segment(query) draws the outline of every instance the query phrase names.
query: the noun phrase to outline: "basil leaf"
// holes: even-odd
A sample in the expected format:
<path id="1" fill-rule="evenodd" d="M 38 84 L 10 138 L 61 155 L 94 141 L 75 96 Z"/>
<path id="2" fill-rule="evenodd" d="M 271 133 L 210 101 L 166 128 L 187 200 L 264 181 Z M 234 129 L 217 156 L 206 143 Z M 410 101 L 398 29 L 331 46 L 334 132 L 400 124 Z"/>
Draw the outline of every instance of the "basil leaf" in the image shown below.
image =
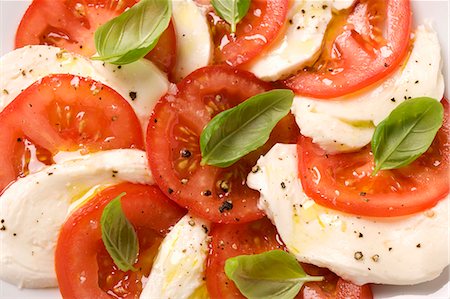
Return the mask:
<path id="1" fill-rule="evenodd" d="M 227 22 L 231 25 L 231 31 L 233 34 L 236 30 L 236 24 L 240 22 L 244 18 L 248 11 L 250 6 L 250 0 L 211 0 L 211 3 L 215 10 L 218 15 Z"/>
<path id="2" fill-rule="evenodd" d="M 207 164 L 222 167 L 228 167 L 245 155 L 263 145 L 269 138 L 271 132 L 274 127 L 290 110 L 294 96 L 292 90 L 278 89 L 259 94 L 248 99 L 244 102 L 215 116 L 208 124 L 201 134 L 200 141 L 200 145 L 202 156 L 201 165 Z"/>
<path id="3" fill-rule="evenodd" d="M 95 45 L 99 56 L 93 57 L 91 59 L 102 60 L 114 64 L 121 65 L 131 63 L 143 57 L 154 48 L 157 43 L 160 36 L 168 26 L 171 18 L 171 4 L 169 0 L 142 0 L 117 17 L 109 21 L 98 28 L 95 33 Z"/>
<path id="4" fill-rule="evenodd" d="M 294 298 L 298 293 L 304 283 L 311 281 L 321 281 L 324 277 L 314 277 L 307 275 L 295 258 L 289 253 L 279 250 L 275 250 L 253 255 L 243 255 L 227 259 L 225 263 L 225 272 L 228 278 L 234 282 L 242 294 L 248 298 L 255 298 L 262 299 L 266 298 L 289 299 Z"/>
<path id="5" fill-rule="evenodd" d="M 443 107 L 440 102 L 434 99 L 426 97 L 421 97 L 408 100 L 402 103 L 391 112 L 389 116 L 376 127 L 371 143 L 373 153 L 375 161 L 375 168 L 372 174 L 373 176 L 380 170 L 393 169 L 402 167 L 411 163 L 424 153 L 431 145 L 437 132 L 442 125 L 444 112 Z"/>
<path id="6" fill-rule="evenodd" d="M 131 270 L 136 271 L 133 265 L 135 263 L 138 253 L 139 247 L 137 235 L 133 227 L 124 214 L 122 208 L 120 200 L 126 193 L 122 193 L 115 198 L 104 208 L 101 219 L 102 240 L 108 252 L 119 269 L 123 271 Z"/>

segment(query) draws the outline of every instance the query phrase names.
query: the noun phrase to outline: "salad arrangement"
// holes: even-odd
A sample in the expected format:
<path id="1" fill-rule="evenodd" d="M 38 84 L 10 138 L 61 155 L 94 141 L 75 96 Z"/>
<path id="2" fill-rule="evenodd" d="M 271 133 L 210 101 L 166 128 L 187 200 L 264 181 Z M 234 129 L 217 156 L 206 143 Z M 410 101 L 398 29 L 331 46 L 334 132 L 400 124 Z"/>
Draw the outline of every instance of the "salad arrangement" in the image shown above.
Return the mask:
<path id="1" fill-rule="evenodd" d="M 251 0 L 139 0 L 69 1 L 33 0 L 16 31 L 16 49 L 1 58 L 0 139 L 0 212 L 1 226 L 0 279 L 24 288 L 57 288 L 65 298 L 372 298 L 371 284 L 411 285 L 435 279 L 448 265 L 449 136 L 448 103 L 443 97 L 444 88 L 439 40 L 429 22 L 412 29 L 410 3 L 406 0 L 323 1 Z"/>

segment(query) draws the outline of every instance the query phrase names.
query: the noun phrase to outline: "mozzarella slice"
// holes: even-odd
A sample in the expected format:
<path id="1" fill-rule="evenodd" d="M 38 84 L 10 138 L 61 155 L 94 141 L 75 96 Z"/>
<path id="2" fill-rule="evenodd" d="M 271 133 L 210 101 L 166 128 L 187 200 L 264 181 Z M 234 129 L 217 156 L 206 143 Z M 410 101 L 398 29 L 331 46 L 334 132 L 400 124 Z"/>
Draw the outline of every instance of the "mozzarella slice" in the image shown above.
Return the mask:
<path id="1" fill-rule="evenodd" d="M 330 1 L 304 1 L 293 1 L 292 5 L 288 12 L 284 32 L 280 34 L 278 39 L 274 42 L 268 48 L 249 64 L 248 70 L 252 72 L 262 80 L 273 81 L 285 78 L 294 73 L 316 59 L 320 52 L 324 35 L 328 24 L 332 17 Z"/>
<path id="2" fill-rule="evenodd" d="M 140 297 L 141 299 L 152 298 L 164 299 L 175 298 L 180 299 L 189 298 L 200 289 L 204 286 L 204 273 L 205 263 L 208 252 L 208 237 L 209 223 L 199 218 L 196 218 L 188 214 L 179 221 L 165 238 L 162 243 L 145 287 Z"/>
<path id="3" fill-rule="evenodd" d="M 177 44 L 177 58 L 174 70 L 174 80 L 178 81 L 197 69 L 208 65 L 211 61 L 213 48 L 207 20 L 203 11 L 191 0 L 172 0 L 172 16 L 175 29 Z"/>
<path id="4" fill-rule="evenodd" d="M 247 182 L 250 187 L 261 192 L 259 206 L 268 216 L 276 226 L 281 237 L 288 249 L 300 261 L 328 268 L 343 278 L 358 284 L 377 283 L 403 285 L 414 284 L 435 279 L 449 263 L 449 230 L 448 232 L 450 198 L 443 199 L 432 209 L 408 216 L 391 218 L 373 218 L 351 215 L 319 206 L 304 194 L 297 173 L 297 156 L 296 145 L 276 144 L 266 155 L 258 160 L 259 172 L 249 174 Z"/>
<path id="5" fill-rule="evenodd" d="M 442 60 L 438 38 L 430 23 L 428 22 L 416 29 L 414 45 L 407 63 L 391 76 L 384 81 L 359 92 L 340 98 L 328 100 L 321 100 L 299 96 L 295 97 L 291 111 L 295 115 L 296 121 L 303 135 L 311 137 L 313 141 L 329 152 L 341 152 L 357 150 L 370 142 L 376 125 L 388 116 L 391 111 L 406 99 L 425 96 L 441 100 L 444 92 L 444 81 L 442 73 Z"/>
<path id="6" fill-rule="evenodd" d="M 145 132 L 149 117 L 157 100 L 167 92 L 169 85 L 166 75 L 148 60 L 142 59 L 128 65 L 118 66 L 104 63 L 100 61 L 92 61 L 85 57 L 65 51 L 55 47 L 37 45 L 35 46 L 28 46 L 12 51 L 0 58 L 0 91 L 0 111 L 13 100 L 18 94 L 40 78 L 52 74 L 64 73 L 88 77 L 107 85 L 115 90 L 127 100 L 135 111 Z"/>
<path id="7" fill-rule="evenodd" d="M 65 220 L 72 201 L 81 197 L 92 189 L 128 181 L 133 183 L 152 184 L 153 179 L 148 168 L 145 152 L 131 149 L 121 149 L 95 153 L 50 166 L 41 171 L 18 180 L 9 187 L 0 197 L 0 213 L 1 225 L 4 229 L 0 230 L 0 279 L 24 288 L 34 288 L 57 287 L 56 274 L 54 268 L 54 253 L 59 231 Z"/>

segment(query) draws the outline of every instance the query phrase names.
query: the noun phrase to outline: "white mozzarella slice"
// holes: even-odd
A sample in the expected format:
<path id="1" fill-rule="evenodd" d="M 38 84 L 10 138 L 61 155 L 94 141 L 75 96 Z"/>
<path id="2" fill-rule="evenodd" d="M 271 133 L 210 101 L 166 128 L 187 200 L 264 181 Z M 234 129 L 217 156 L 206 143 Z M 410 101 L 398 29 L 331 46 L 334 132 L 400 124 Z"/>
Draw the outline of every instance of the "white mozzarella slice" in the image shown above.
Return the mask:
<path id="1" fill-rule="evenodd" d="M 320 52 L 324 35 L 328 24 L 332 17 L 330 1 L 307 1 L 293 1 L 291 8 L 289 9 L 284 28 L 284 32 L 280 33 L 278 39 L 271 44 L 268 49 L 263 52 L 249 64 L 248 70 L 252 72 L 258 77 L 263 80 L 272 81 L 283 79 L 297 71 L 315 60 Z"/>
<path id="2" fill-rule="evenodd" d="M 59 231 L 65 220 L 72 202 L 87 193 L 93 188 L 104 187 L 126 181 L 144 184 L 153 184 L 153 179 L 147 166 L 146 152 L 132 149 L 121 149 L 101 152 L 84 156 L 47 167 L 39 172 L 29 175 L 14 182 L 0 197 L 0 218 L 4 229 L 0 231 L 0 279 L 24 288 L 36 288 L 57 287 L 57 281 L 54 266 L 54 253 Z"/>
<path id="3" fill-rule="evenodd" d="M 115 90 L 127 100 L 135 111 L 145 132 L 148 120 L 156 101 L 167 92 L 169 85 L 166 75 L 148 60 L 142 59 L 130 64 L 122 66 L 111 65 L 100 61 L 92 61 L 85 57 L 64 51 L 59 48 L 48 46 L 38 45 L 34 46 L 28 46 L 12 51 L 0 58 L 0 98 L 0 111 L 15 98 L 18 94 L 40 78 L 52 74 L 64 73 L 88 77 L 107 85 Z"/>
<path id="4" fill-rule="evenodd" d="M 449 263 L 449 230 L 448 232 L 450 198 L 443 199 L 433 208 L 424 212 L 402 217 L 386 218 L 378 218 L 362 217 L 343 213 L 320 206 L 305 195 L 297 174 L 297 154 L 296 145 L 277 144 L 263 157 L 258 160 L 259 172 L 249 174 L 247 182 L 250 187 L 261 192 L 259 207 L 265 212 L 275 225 L 288 250 L 296 256 L 299 261 L 329 268 L 338 275 L 357 284 L 374 283 L 406 285 L 432 280 L 438 276 Z"/>
<path id="5" fill-rule="evenodd" d="M 393 109 L 408 98 L 426 96 L 441 100 L 444 92 L 444 81 L 442 73 L 442 60 L 438 38 L 430 23 L 417 27 L 413 49 L 407 63 L 386 80 L 359 92 L 340 98 L 328 100 L 321 100 L 297 96 L 294 100 L 292 110 L 302 134 L 312 138 L 314 142 L 329 152 L 341 152 L 357 150 L 370 142 L 376 125 L 386 118 Z"/>
<path id="6" fill-rule="evenodd" d="M 164 299 L 175 298 L 180 299 L 189 298 L 200 288 L 205 284 L 204 277 L 204 272 L 206 259 L 208 252 L 208 237 L 209 223 L 199 218 L 192 217 L 188 214 L 181 219 L 164 239 L 162 243 L 145 287 L 140 297 L 142 299 L 149 299 L 153 298 Z"/>
<path id="7" fill-rule="evenodd" d="M 213 48 L 208 24 L 205 13 L 197 6 L 193 0 L 172 0 L 173 10 L 172 15 L 176 35 L 177 45 L 177 58 L 174 70 L 174 80 L 178 81 L 197 69 L 208 65 L 211 61 Z"/>

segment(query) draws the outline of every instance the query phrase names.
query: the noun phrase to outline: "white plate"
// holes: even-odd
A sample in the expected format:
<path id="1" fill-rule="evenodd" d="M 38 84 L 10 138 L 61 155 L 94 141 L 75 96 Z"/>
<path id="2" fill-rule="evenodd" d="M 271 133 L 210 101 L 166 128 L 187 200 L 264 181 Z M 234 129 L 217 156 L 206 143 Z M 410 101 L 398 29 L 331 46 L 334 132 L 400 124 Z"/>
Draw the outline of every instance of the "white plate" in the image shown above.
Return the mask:
<path id="1" fill-rule="evenodd" d="M 448 88 L 449 84 L 448 75 L 449 49 L 449 24 L 450 8 L 449 1 L 445 0 L 435 1 L 412 1 L 415 24 L 422 23 L 425 18 L 433 20 L 433 24 L 438 33 L 444 57 L 444 75 L 446 79 L 446 89 L 445 94 L 448 99 Z M 375 298 L 384 299 L 392 298 L 399 299 L 422 299 L 426 298 L 441 299 L 449 299 L 450 295 L 449 268 L 447 267 L 443 274 L 438 278 L 430 282 L 412 286 L 373 286 Z M 22 16 L 31 1 L 28 0 L 0 0 L 0 54 L 2 55 L 13 49 L 14 39 L 15 32 Z M 0 298 L 5 299 L 52 299 L 61 297 L 58 291 L 54 289 L 38 290 L 20 290 L 10 284 L 0 281 Z M 410 267 L 414 267 L 413 260 Z"/>

